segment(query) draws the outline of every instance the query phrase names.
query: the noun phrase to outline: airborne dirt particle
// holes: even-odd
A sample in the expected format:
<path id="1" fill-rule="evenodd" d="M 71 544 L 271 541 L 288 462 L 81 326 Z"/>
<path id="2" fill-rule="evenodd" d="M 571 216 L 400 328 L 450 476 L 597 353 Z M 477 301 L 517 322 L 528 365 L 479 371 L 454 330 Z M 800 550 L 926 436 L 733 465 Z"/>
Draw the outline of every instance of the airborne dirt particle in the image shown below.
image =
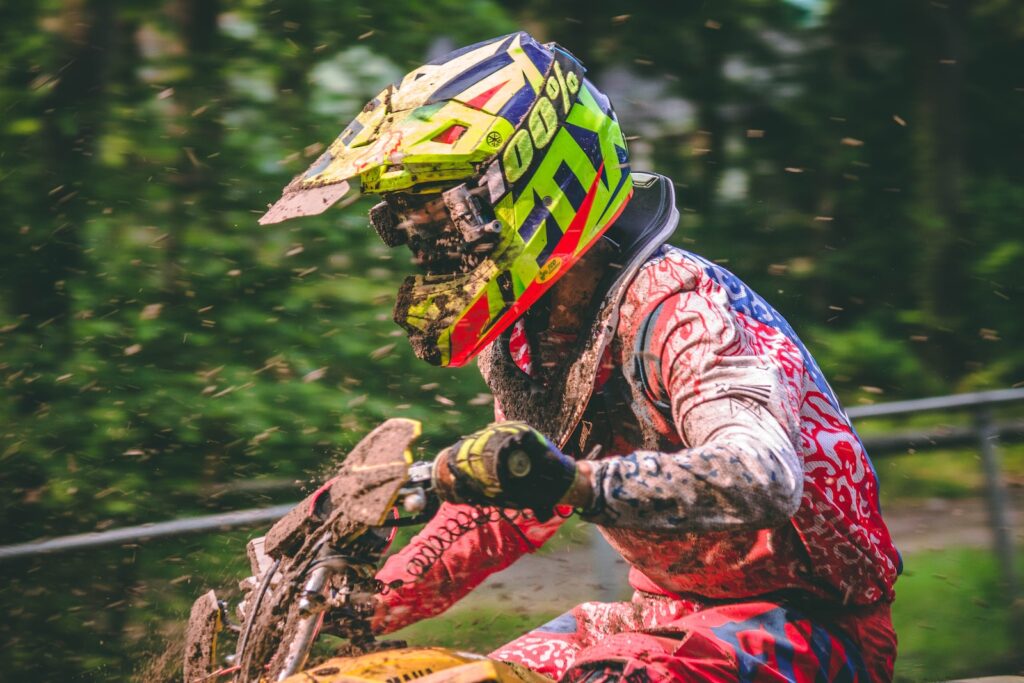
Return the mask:
<path id="1" fill-rule="evenodd" d="M 304 383 L 308 383 L 316 381 L 322 379 L 326 373 L 328 368 L 326 367 L 321 367 L 310 372 L 303 376 L 302 380 Z"/>
<path id="2" fill-rule="evenodd" d="M 396 347 L 396 343 L 391 343 L 373 350 L 370 354 L 371 359 L 375 360 L 379 360 L 386 357 L 392 353 Z"/>

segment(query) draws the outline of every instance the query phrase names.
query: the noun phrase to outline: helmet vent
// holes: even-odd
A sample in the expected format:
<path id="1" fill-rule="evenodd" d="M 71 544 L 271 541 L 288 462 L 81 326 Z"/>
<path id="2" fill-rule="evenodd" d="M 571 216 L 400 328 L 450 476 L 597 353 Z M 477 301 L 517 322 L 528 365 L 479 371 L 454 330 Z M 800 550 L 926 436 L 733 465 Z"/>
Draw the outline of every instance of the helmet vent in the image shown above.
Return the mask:
<path id="1" fill-rule="evenodd" d="M 509 81 L 505 80 L 489 89 L 480 93 L 465 103 L 469 107 L 480 110 L 491 100 L 494 95 L 507 85 Z"/>
<path id="2" fill-rule="evenodd" d="M 458 141 L 466 131 L 468 127 L 458 124 L 453 124 L 441 133 L 434 137 L 431 141 L 451 145 Z"/>

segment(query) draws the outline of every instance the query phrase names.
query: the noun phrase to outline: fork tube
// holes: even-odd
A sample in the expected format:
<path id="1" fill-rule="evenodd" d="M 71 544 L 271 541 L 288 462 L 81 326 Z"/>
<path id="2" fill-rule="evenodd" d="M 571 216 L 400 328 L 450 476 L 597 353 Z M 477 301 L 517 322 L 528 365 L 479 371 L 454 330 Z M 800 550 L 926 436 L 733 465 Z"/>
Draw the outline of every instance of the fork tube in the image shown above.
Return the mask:
<path id="1" fill-rule="evenodd" d="M 329 572 L 329 568 L 321 566 L 315 569 L 306 583 L 303 590 L 303 595 L 299 602 L 298 608 L 300 612 L 306 615 L 300 619 L 294 636 L 291 640 L 281 671 L 278 675 L 276 680 L 281 681 L 299 671 L 307 659 L 312 642 L 315 637 L 324 612 L 316 609 L 309 599 L 310 595 L 320 593 L 324 588 Z"/>

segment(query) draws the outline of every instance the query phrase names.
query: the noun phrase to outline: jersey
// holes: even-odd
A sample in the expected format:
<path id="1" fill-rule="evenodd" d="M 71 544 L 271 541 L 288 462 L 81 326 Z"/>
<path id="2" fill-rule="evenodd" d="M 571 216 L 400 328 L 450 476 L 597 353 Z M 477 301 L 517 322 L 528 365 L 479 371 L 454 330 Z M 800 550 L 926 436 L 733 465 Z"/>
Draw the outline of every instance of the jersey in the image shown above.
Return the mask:
<path id="1" fill-rule="evenodd" d="M 724 601 L 789 595 L 837 606 L 863 606 L 891 601 L 900 561 L 879 510 L 877 478 L 861 442 L 813 358 L 782 316 L 727 269 L 688 252 L 666 245 L 640 268 L 621 300 L 615 332 L 582 424 L 610 427 L 601 439 L 605 455 L 596 465 L 597 503 L 585 513 L 630 564 L 630 583 L 642 592 L 702 601 Z M 378 576 L 386 582 L 403 581 L 384 598 L 390 610 L 376 626 L 385 631 L 443 611 L 488 576 L 541 545 L 558 528 L 559 517 L 542 523 L 528 516 L 493 515 L 484 524 L 471 521 L 480 514 L 468 506 L 446 504 L 409 545 L 387 561 Z M 440 538 L 445 550 L 426 572 L 415 571 L 417 557 L 434 554 Z M 520 342 L 510 353 L 523 370 L 529 370 L 531 358 Z"/>

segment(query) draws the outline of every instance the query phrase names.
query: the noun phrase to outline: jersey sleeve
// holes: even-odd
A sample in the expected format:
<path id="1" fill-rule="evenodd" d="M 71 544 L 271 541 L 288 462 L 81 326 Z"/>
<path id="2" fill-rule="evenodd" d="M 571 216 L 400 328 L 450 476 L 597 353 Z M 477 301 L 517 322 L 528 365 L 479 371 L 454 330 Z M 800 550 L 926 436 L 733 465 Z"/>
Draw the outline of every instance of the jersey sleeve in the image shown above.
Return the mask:
<path id="1" fill-rule="evenodd" d="M 384 606 L 374 624 L 375 631 L 385 634 L 420 620 L 443 612 L 491 575 L 509 566 L 524 554 L 533 552 L 555 533 L 564 520 L 559 514 L 544 523 L 513 510 L 505 511 L 444 502 L 438 512 L 406 546 L 388 559 L 376 576 L 385 583 L 400 582 L 398 587 L 389 589 L 383 596 Z"/>
<path id="2" fill-rule="evenodd" d="M 802 466 L 797 451 L 803 363 L 798 349 L 785 336 L 735 311 L 724 296 L 689 290 L 672 294 L 656 307 L 644 327 L 650 331 L 640 352 L 655 362 L 652 380 L 661 403 L 670 408 L 671 420 L 685 447 L 677 452 L 640 451 L 600 461 L 595 468 L 596 504 L 584 517 L 604 526 L 667 531 L 714 531 L 747 528 L 770 528 L 786 522 L 799 508 L 803 482 Z"/>

